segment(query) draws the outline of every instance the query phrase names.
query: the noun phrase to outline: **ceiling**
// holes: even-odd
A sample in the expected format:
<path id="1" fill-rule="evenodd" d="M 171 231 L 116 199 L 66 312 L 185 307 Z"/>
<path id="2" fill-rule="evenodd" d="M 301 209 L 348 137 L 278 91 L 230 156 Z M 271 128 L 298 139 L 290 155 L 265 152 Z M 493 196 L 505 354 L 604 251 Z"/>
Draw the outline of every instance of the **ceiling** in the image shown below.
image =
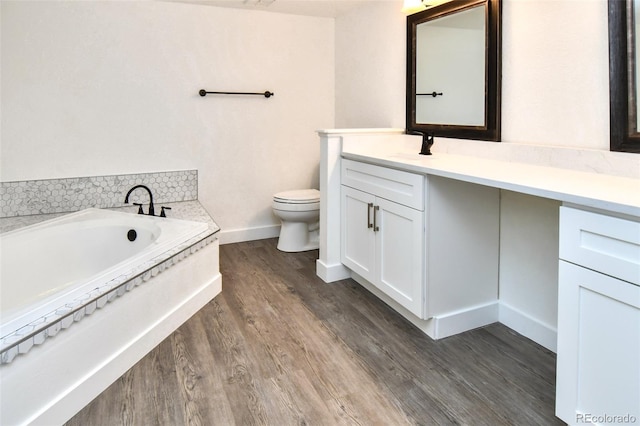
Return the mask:
<path id="1" fill-rule="evenodd" d="M 222 7 L 236 8 L 248 10 L 259 10 L 280 13 L 322 17 L 336 17 L 347 13 L 359 7 L 369 3 L 384 1 L 394 1 L 398 2 L 400 0 L 166 0 L 168 1 Z"/>

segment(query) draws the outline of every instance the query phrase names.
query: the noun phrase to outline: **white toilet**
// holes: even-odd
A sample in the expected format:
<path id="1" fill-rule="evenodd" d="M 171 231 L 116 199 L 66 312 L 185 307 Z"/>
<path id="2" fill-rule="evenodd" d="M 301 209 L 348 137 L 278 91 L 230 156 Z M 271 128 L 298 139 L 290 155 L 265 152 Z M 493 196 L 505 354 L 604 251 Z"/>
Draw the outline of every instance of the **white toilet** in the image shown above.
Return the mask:
<path id="1" fill-rule="evenodd" d="M 287 252 L 298 252 L 318 249 L 319 245 L 319 222 L 320 192 L 315 189 L 307 189 L 305 190 L 296 190 L 281 192 L 274 195 L 273 200 L 273 212 L 281 221 L 281 228 L 277 248 L 282 251 Z"/>

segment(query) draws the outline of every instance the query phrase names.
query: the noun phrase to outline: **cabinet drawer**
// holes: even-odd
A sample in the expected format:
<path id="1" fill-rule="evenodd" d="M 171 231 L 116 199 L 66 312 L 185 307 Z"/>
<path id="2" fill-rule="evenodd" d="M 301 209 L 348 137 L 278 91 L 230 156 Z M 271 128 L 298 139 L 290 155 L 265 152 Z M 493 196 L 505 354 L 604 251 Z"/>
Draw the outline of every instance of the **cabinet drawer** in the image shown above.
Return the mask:
<path id="1" fill-rule="evenodd" d="M 564 260 L 640 286 L 640 223 L 623 219 L 562 206 L 560 210 L 560 220 L 559 257 Z"/>
<path id="2" fill-rule="evenodd" d="M 352 187 L 400 204 L 419 210 L 424 210 L 424 176 L 422 175 L 354 161 L 343 158 L 341 169 L 341 180 L 342 184 Z"/>

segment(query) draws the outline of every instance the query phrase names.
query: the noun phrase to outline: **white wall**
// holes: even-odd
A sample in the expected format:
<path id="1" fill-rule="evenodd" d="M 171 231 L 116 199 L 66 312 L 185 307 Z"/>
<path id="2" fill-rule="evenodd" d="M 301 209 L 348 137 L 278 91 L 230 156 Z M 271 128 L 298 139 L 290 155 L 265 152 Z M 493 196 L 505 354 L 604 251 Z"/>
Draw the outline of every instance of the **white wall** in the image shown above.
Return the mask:
<path id="1" fill-rule="evenodd" d="M 577 3 L 571 0 L 552 1 L 548 0 L 506 0 L 504 4 L 503 17 L 504 30 L 503 35 L 502 132 L 503 142 L 518 142 L 609 150 L 609 98 L 607 1 L 601 0 L 584 0 Z"/>
<path id="2" fill-rule="evenodd" d="M 499 296 L 501 304 L 500 311 L 500 321 L 550 349 L 555 350 L 556 342 L 558 303 L 559 210 L 560 202 L 503 190 L 501 194 L 500 235 Z"/>
<path id="3" fill-rule="evenodd" d="M 367 1 L 366 6 L 358 8 L 352 12 L 336 18 L 335 28 L 336 56 L 335 66 L 336 84 L 336 128 L 375 128 L 382 127 L 405 128 L 405 93 L 406 67 L 405 36 L 406 16 L 401 13 L 402 0 Z"/>
<path id="4" fill-rule="evenodd" d="M 199 169 L 199 199 L 225 231 L 277 225 L 270 206 L 272 193 L 283 190 L 318 187 L 319 148 L 315 129 L 334 127 L 334 20 L 178 3 L 139 1 L 115 2 L 85 1 L 27 2 L 1 1 L 2 110 L 0 180 L 6 181 L 188 169 Z M 274 98 L 246 97 L 198 96 L 199 89 L 226 91 L 274 91 Z"/>

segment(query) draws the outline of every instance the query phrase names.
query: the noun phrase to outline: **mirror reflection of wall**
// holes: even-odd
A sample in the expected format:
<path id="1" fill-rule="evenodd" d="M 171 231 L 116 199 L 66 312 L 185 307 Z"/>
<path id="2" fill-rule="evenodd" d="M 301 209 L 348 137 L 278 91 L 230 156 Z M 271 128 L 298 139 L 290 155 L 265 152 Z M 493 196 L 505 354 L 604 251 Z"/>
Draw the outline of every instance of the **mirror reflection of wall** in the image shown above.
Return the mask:
<path id="1" fill-rule="evenodd" d="M 419 24 L 416 29 L 416 123 L 472 126 L 485 126 L 485 83 L 486 79 L 485 16 L 485 7 L 481 5 L 453 14 Z M 432 96 L 433 91 L 442 95 Z"/>

